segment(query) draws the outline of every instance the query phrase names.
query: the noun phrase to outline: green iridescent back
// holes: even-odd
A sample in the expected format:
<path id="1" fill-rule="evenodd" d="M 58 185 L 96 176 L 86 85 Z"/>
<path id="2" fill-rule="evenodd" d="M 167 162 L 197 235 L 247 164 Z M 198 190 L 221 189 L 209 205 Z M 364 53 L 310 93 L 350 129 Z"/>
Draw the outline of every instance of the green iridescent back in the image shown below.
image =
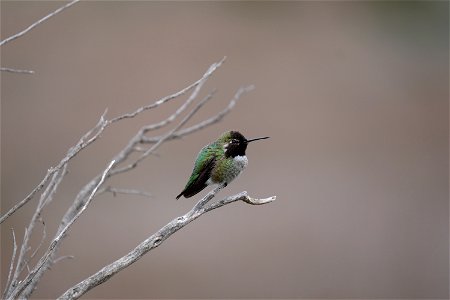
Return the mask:
<path id="1" fill-rule="evenodd" d="M 231 137 L 230 136 L 229 132 L 226 132 L 216 141 L 202 148 L 197 156 L 193 170 L 191 175 L 186 185 L 186 187 L 190 186 L 199 176 L 202 170 L 204 170 L 211 159 L 213 159 L 216 161 L 217 167 L 221 169 L 222 162 L 217 160 L 219 157 L 223 157 L 224 153 L 223 144 L 229 141 Z"/>
<path id="2" fill-rule="evenodd" d="M 217 142 L 214 142 L 202 148 L 201 150 L 197 156 L 193 170 L 191 175 L 186 185 L 186 187 L 190 186 L 192 183 L 196 181 L 200 174 L 202 170 L 204 170 L 206 166 L 211 158 L 215 158 L 219 151 L 223 151 L 222 147 L 219 146 Z"/>

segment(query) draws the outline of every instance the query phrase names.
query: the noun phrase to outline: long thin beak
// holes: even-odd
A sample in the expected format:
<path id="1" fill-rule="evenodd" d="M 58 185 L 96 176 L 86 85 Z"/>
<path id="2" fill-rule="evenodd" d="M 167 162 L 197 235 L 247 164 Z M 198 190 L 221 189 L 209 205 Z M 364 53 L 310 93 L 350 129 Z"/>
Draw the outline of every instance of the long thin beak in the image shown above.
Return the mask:
<path id="1" fill-rule="evenodd" d="M 265 139 L 268 139 L 270 137 L 258 137 L 260 138 L 256 138 L 247 140 L 247 143 L 249 143 L 253 141 Z"/>

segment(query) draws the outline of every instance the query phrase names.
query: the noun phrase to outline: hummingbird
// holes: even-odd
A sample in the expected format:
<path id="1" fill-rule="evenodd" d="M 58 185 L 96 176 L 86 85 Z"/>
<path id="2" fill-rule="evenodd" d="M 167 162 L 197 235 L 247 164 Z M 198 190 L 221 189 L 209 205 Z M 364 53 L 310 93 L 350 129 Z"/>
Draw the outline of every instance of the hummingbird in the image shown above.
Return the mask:
<path id="1" fill-rule="evenodd" d="M 249 143 L 258 140 L 266 139 L 270 137 L 262 137 L 250 139 L 246 139 L 239 131 L 228 131 L 224 133 L 215 141 L 202 148 L 197 156 L 192 173 L 184 189 L 176 198 L 177 200 L 182 196 L 188 198 L 193 196 L 201 191 L 209 185 L 218 184 L 225 186 L 237 177 L 248 165 L 248 161 L 245 152 Z"/>

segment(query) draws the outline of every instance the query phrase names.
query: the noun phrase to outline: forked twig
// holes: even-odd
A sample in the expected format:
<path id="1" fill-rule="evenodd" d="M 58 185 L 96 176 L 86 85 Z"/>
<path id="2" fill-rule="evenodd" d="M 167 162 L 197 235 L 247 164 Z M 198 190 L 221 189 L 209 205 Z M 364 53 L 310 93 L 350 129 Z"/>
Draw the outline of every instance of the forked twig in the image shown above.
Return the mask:
<path id="1" fill-rule="evenodd" d="M 113 159 L 104 171 L 101 178 L 99 182 L 92 191 L 89 197 L 83 206 L 74 217 L 53 240 L 50 245 L 45 254 L 41 258 L 37 264 L 27 277 L 15 288 L 9 296 L 8 294 L 8 299 L 14 299 L 18 298 L 23 291 L 30 283 L 39 270 L 50 258 L 53 252 L 52 250 L 55 248 L 58 243 L 64 236 L 72 225 L 86 209 L 89 205 L 98 189 L 105 179 L 107 174 L 111 169 L 115 163 Z"/>

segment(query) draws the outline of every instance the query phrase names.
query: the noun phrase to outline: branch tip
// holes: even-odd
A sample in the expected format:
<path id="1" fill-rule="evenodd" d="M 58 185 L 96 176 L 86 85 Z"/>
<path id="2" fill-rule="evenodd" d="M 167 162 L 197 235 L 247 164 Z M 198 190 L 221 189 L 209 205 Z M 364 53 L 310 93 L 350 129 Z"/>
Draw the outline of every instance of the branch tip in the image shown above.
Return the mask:
<path id="1" fill-rule="evenodd" d="M 266 204 L 272 202 L 276 200 L 276 196 L 272 196 L 267 198 L 253 198 L 248 196 L 242 199 L 242 200 L 247 203 L 253 205 L 261 205 Z"/>

